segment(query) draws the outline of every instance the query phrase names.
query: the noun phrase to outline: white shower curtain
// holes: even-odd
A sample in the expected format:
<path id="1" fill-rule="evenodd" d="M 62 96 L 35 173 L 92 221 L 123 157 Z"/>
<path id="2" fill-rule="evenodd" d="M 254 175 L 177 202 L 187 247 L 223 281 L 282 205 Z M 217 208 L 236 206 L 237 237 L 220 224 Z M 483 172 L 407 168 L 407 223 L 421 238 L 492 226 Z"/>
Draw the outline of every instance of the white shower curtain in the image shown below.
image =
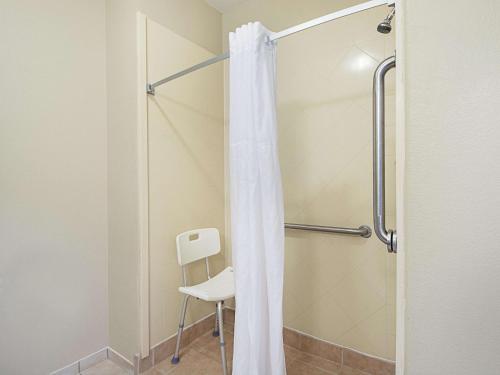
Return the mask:
<path id="1" fill-rule="evenodd" d="M 283 347 L 282 327 L 282 308 L 284 253 L 284 223 L 282 186 L 278 156 L 275 99 L 275 44 L 269 41 L 270 32 L 259 23 L 250 23 L 239 28 L 229 36 L 230 46 L 230 190 L 231 216 L 231 238 L 236 291 L 236 309 L 233 366 L 233 375 L 281 375 L 286 374 Z"/>

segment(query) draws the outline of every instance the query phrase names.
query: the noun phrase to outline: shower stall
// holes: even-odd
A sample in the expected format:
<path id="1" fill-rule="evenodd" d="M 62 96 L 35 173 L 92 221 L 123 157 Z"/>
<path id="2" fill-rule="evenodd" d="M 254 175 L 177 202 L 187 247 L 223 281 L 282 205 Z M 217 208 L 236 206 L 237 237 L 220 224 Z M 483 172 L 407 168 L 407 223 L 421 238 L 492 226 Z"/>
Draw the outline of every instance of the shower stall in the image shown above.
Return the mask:
<path id="1" fill-rule="evenodd" d="M 396 355 L 396 106 L 395 53 L 394 2 L 375 0 L 328 12 L 322 2 L 311 2 L 304 14 L 281 14 L 273 1 L 254 6 L 245 1 L 223 13 L 223 36 L 248 20 L 261 19 L 270 29 L 280 30 L 272 35 L 277 41 L 277 104 L 279 147 L 285 206 L 285 257 L 284 310 L 285 344 L 293 346 L 295 341 L 308 342 L 317 350 L 323 343 L 340 355 L 339 361 L 379 361 L 392 372 Z M 144 16 L 139 16 L 139 103 L 142 234 L 141 253 L 141 351 L 138 362 L 146 360 L 151 352 L 163 353 L 176 334 L 181 297 L 177 291 L 181 278 L 175 255 L 175 235 L 194 228 L 215 227 L 221 231 L 223 253 L 212 262 L 211 269 L 216 273 L 232 263 L 227 175 L 228 99 L 228 53 L 216 54 L 174 33 Z M 214 314 L 214 306 L 193 303 L 187 312 L 187 324 L 197 327 Z M 188 279 L 194 284 L 205 277 L 205 265 L 201 264 L 189 272 Z M 234 302 L 226 304 L 226 315 L 230 316 Z M 223 49 L 228 50 L 227 37 Z"/>

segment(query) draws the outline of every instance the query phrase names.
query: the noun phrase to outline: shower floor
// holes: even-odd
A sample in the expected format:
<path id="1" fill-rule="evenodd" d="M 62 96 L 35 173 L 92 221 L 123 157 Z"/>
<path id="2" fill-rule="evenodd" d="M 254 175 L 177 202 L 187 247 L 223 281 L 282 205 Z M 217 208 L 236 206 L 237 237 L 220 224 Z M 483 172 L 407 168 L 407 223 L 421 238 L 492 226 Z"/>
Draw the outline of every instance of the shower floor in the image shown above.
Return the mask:
<path id="1" fill-rule="evenodd" d="M 181 375 L 218 375 L 222 374 L 219 344 L 218 339 L 213 337 L 210 331 L 193 342 L 184 349 L 184 354 L 181 350 L 181 362 L 177 365 L 172 365 L 169 360 L 165 360 L 144 374 L 151 375 L 162 375 L 166 374 Z M 329 374 L 344 375 L 369 375 L 369 374 L 345 367 L 341 368 L 339 364 L 300 351 L 285 345 L 285 352 L 287 367 L 287 375 L 325 375 Z M 233 332 L 231 328 L 225 329 L 226 346 L 228 357 L 228 361 L 229 373 L 231 373 L 231 364 L 233 344 Z"/>
<path id="2" fill-rule="evenodd" d="M 203 335 L 181 350 L 181 360 L 179 364 L 175 365 L 171 364 L 169 358 L 142 374 L 149 375 L 218 375 L 222 374 L 220 359 L 219 343 L 218 338 L 213 338 L 211 331 Z M 287 368 L 287 375 L 371 375 L 371 374 L 350 368 L 328 360 L 306 353 L 285 345 L 285 352 Z M 129 375 L 129 373 L 123 370 L 110 361 L 104 361 L 89 369 L 83 372 L 82 375 Z M 233 345 L 233 325 L 225 323 L 225 335 L 229 369 L 231 369 L 231 364 Z"/>

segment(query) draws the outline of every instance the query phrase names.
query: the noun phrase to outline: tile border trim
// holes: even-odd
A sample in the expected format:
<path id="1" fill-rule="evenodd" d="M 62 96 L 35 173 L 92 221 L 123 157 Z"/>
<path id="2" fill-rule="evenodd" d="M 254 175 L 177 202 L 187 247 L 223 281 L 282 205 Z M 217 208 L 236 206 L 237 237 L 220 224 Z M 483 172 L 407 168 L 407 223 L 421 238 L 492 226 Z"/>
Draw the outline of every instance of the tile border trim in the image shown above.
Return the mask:
<path id="1" fill-rule="evenodd" d="M 309 354 L 335 362 L 342 366 L 348 366 L 354 369 L 368 372 L 374 375 L 394 375 L 396 362 L 374 356 L 320 339 L 289 327 L 284 327 L 283 336 L 284 344 Z M 52 375 L 76 375 L 102 361 L 108 359 L 125 370 L 132 372 L 137 375 L 148 370 L 160 362 L 168 358 L 175 350 L 177 334 L 174 334 L 151 348 L 149 356 L 142 359 L 136 353 L 133 363 L 111 347 L 106 347 L 102 349 L 49 374 Z M 187 345 L 213 328 L 214 324 L 214 312 L 191 324 L 184 329 L 181 348 Z M 224 321 L 228 324 L 234 324 L 235 310 L 230 307 L 224 307 Z"/>
<path id="2" fill-rule="evenodd" d="M 341 367 L 344 365 L 354 369 L 364 371 L 374 375 L 391 375 L 395 374 L 395 361 L 385 359 L 361 352 L 357 350 L 329 342 L 289 327 L 284 327 L 283 334 L 284 344 L 309 354 L 331 361 L 338 363 Z M 227 307 L 224 311 L 224 318 L 227 323 L 234 324 L 234 320 L 235 312 L 233 308 Z"/>
<path id="3" fill-rule="evenodd" d="M 342 367 L 344 365 L 354 369 L 364 371 L 374 375 L 395 375 L 395 362 L 385 359 L 380 358 L 349 348 L 326 341 L 307 334 L 303 332 L 290 328 L 284 327 L 283 335 L 284 343 L 285 344 L 303 352 L 323 358 L 337 363 Z"/>
<path id="4" fill-rule="evenodd" d="M 50 375 L 78 375 L 83 371 L 93 366 L 102 361 L 108 359 L 126 370 L 132 370 L 133 366 L 131 362 L 126 359 L 116 351 L 109 347 L 105 347 L 95 352 L 88 355 L 64 367 L 50 373 Z"/>

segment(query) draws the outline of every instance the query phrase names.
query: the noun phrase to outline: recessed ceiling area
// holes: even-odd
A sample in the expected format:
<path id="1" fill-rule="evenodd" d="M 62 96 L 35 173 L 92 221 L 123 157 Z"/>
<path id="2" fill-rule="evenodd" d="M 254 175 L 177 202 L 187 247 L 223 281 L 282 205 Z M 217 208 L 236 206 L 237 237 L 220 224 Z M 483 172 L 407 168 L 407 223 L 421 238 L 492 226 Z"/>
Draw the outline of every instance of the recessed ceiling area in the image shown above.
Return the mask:
<path id="1" fill-rule="evenodd" d="M 209 5 L 216 9 L 220 12 L 223 13 L 227 11 L 234 6 L 248 0 L 205 0 Z"/>

